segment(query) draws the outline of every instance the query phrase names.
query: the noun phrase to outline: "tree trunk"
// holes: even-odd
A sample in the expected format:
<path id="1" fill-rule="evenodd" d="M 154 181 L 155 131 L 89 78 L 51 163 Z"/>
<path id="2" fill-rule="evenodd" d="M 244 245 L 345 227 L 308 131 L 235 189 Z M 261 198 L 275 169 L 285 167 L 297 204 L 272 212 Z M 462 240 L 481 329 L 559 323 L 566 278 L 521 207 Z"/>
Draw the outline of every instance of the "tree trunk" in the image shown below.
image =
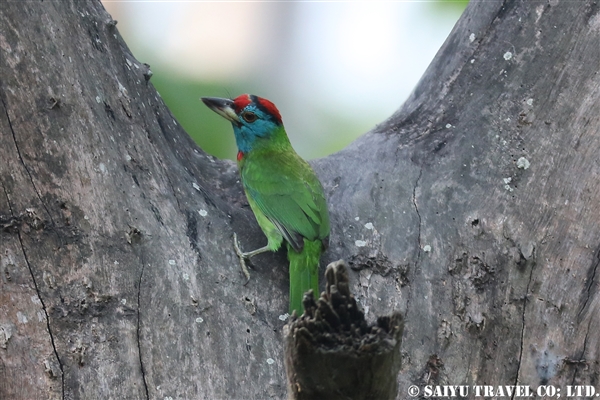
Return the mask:
<path id="1" fill-rule="evenodd" d="M 4 2 L 0 5 L 0 244 L 0 399 L 65 398 L 258 399 L 286 397 L 282 330 L 288 305 L 286 257 L 283 253 L 256 256 L 250 284 L 244 286 L 230 238 L 235 230 L 246 249 L 266 243 L 243 197 L 234 163 L 215 159 L 196 147 L 170 114 L 149 81 L 150 71 L 130 54 L 111 19 L 98 1 Z M 488 1 L 471 3 L 408 101 L 390 118 L 344 150 L 314 163 L 328 196 L 332 222 L 331 245 L 323 262 L 344 258 L 351 265 L 350 286 L 370 322 L 397 309 L 405 319 L 398 398 L 405 398 L 410 385 L 442 384 L 461 385 L 553 385 L 565 393 L 568 385 L 598 385 L 600 244 L 600 8 L 596 1 L 551 1 L 542 3 Z"/>

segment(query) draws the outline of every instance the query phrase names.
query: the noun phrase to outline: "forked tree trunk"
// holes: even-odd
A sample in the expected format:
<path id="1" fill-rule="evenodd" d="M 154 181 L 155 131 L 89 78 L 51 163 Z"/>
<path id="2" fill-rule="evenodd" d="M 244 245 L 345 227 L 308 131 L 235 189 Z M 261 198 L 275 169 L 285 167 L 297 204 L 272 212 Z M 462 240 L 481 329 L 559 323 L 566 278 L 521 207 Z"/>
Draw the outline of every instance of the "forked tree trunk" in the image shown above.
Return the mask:
<path id="1" fill-rule="evenodd" d="M 287 310 L 287 275 L 285 254 L 257 256 L 251 282 L 245 286 L 230 242 L 234 230 L 248 249 L 265 243 L 240 189 L 234 163 L 215 159 L 196 147 L 170 114 L 152 86 L 147 69 L 129 53 L 111 19 L 98 1 L 2 2 L 0 3 L 0 399 L 282 398 L 286 396 L 281 315 Z M 323 263 L 343 258 L 351 265 L 350 286 L 370 322 L 397 309 L 405 318 L 398 398 L 406 398 L 408 386 L 429 384 L 552 385 L 562 389 L 575 384 L 599 385 L 600 171 L 600 9 L 596 1 L 553 1 L 546 2 L 472 1 L 409 100 L 393 116 L 342 151 L 313 163 L 326 189 L 332 217 L 331 246 Z"/>

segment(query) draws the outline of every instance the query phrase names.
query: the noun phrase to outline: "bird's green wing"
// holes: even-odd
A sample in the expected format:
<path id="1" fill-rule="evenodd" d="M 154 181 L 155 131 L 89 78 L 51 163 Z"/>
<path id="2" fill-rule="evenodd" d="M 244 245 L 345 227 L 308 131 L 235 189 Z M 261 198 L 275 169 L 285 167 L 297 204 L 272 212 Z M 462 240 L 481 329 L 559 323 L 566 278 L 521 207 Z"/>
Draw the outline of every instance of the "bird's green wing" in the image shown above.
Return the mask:
<path id="1" fill-rule="evenodd" d="M 299 250 L 304 246 L 303 237 L 309 240 L 326 239 L 329 234 L 329 218 L 322 186 L 311 167 L 295 153 L 289 154 L 271 153 L 262 155 L 247 161 L 242 171 L 242 179 L 246 193 L 261 211 L 278 229 L 295 250 Z"/>

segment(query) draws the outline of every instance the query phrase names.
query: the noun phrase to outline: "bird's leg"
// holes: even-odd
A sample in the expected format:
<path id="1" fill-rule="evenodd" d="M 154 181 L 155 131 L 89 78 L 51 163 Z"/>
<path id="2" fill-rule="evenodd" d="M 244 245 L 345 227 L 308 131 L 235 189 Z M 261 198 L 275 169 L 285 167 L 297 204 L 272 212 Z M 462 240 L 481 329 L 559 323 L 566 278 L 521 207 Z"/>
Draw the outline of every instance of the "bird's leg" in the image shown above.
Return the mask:
<path id="1" fill-rule="evenodd" d="M 250 258 L 258 254 L 265 252 L 270 251 L 270 249 L 268 245 L 258 249 L 248 252 L 243 252 L 240 247 L 237 239 L 237 235 L 234 231 L 233 237 L 234 241 L 234 248 L 239 260 L 242 271 L 247 279 L 244 286 L 248 283 L 250 279 L 250 275 L 245 260 Z"/>

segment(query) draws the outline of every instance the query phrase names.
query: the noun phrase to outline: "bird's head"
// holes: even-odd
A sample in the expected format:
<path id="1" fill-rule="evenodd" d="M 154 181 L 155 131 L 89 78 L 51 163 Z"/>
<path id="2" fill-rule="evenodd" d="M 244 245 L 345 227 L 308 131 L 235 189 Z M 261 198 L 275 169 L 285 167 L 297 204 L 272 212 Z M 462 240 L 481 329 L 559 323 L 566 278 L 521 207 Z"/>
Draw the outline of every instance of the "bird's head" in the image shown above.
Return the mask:
<path id="1" fill-rule="evenodd" d="M 232 123 L 238 149 L 243 155 L 253 149 L 258 142 L 265 142 L 261 139 L 271 139 L 277 132 L 283 132 L 283 136 L 287 139 L 284 131 L 281 117 L 279 111 L 273 103 L 266 99 L 254 95 L 244 94 L 232 99 L 206 97 L 200 98 L 209 108 L 228 120 Z"/>

